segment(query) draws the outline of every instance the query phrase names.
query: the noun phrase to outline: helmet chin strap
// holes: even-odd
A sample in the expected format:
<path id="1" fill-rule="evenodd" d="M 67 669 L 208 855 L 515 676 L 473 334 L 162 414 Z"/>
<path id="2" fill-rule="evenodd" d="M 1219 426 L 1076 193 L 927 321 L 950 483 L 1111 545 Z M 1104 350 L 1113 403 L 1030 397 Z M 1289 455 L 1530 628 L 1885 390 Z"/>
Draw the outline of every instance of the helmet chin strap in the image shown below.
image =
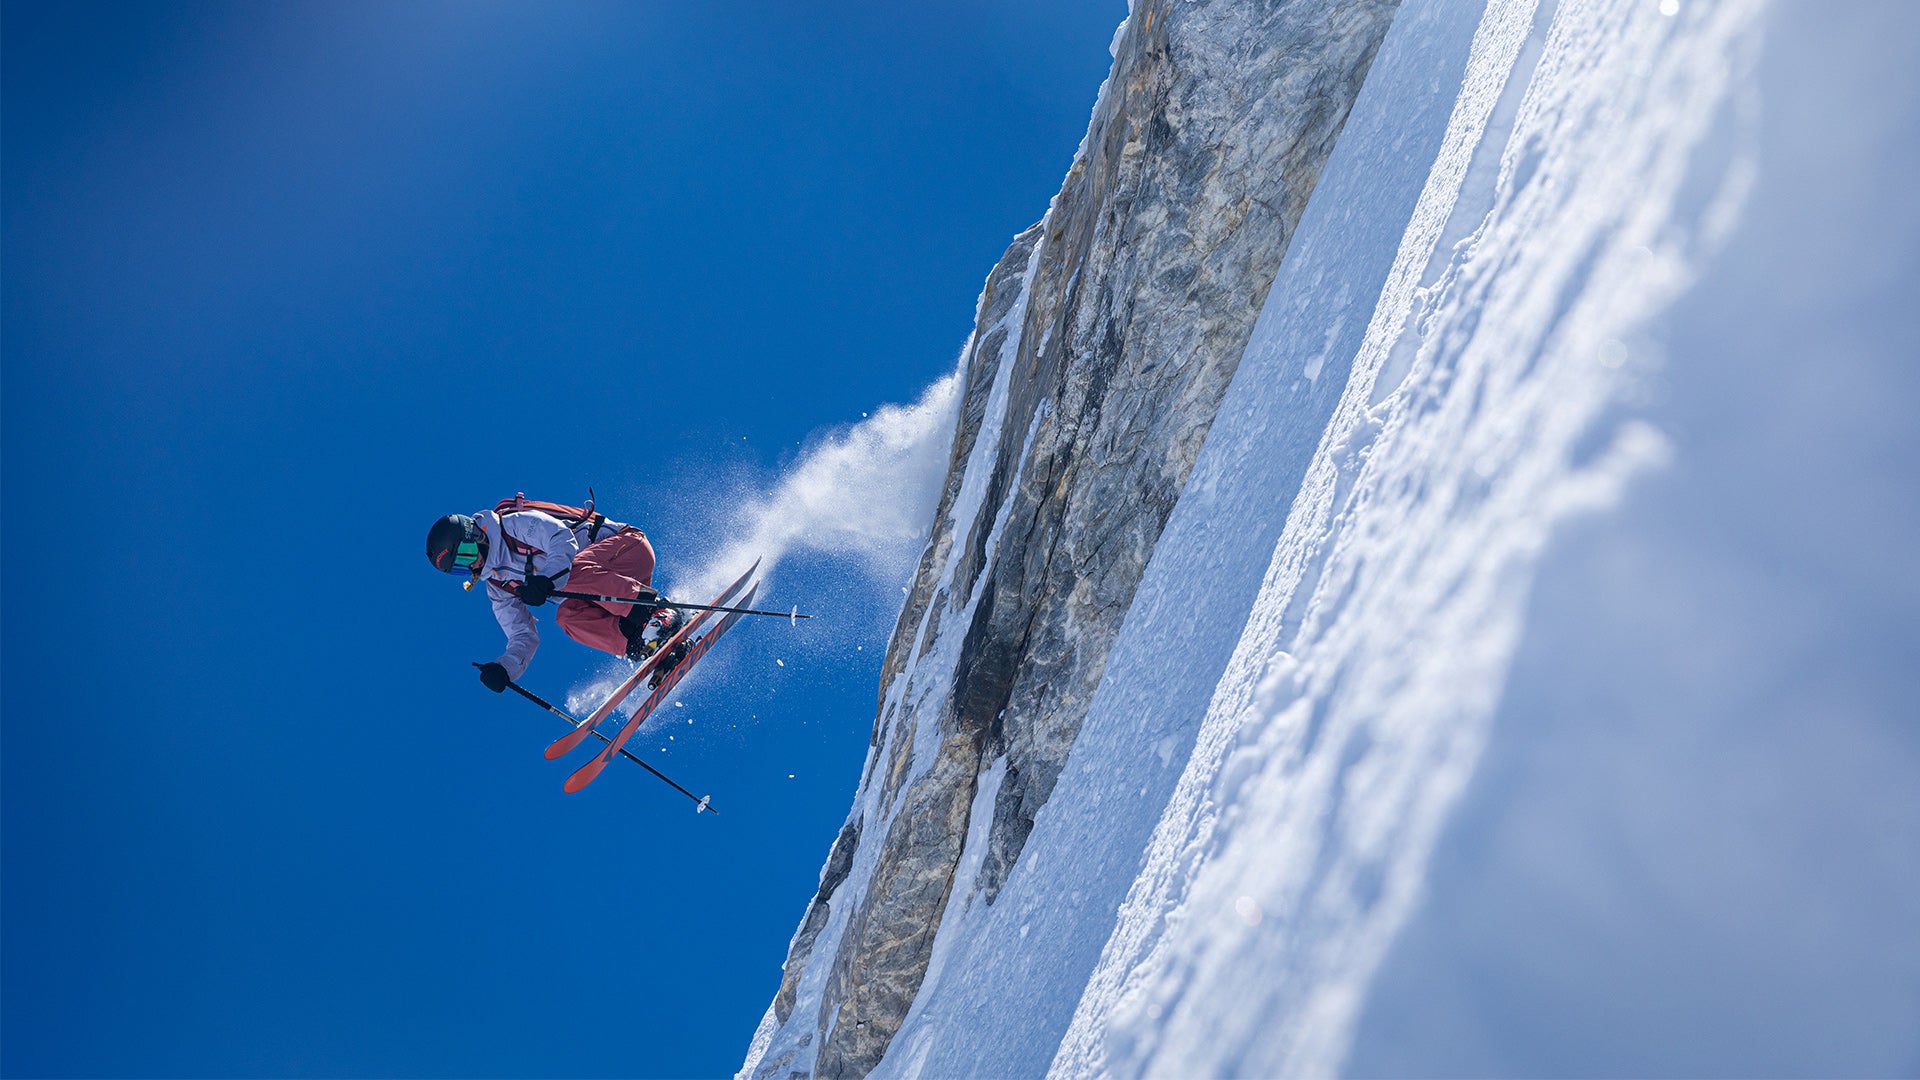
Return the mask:
<path id="1" fill-rule="evenodd" d="M 480 536 L 479 553 L 471 567 L 471 576 L 462 585 L 463 590 L 471 592 L 482 575 L 486 559 L 488 544 L 488 539 L 484 525 L 479 525 L 478 529 Z"/>
<path id="2" fill-rule="evenodd" d="M 461 584 L 464 591 L 472 591 L 475 585 L 480 579 L 483 573 L 485 560 L 483 551 L 482 556 L 474 561 L 471 567 L 471 576 Z"/>

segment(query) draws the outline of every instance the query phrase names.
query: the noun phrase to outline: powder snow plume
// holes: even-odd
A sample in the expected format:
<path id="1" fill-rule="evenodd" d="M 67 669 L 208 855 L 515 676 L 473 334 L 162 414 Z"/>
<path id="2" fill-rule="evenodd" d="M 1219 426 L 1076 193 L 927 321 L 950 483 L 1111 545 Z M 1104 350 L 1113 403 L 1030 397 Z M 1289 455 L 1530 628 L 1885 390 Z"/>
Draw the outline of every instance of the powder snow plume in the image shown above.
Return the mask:
<path id="1" fill-rule="evenodd" d="M 759 578 L 767 580 L 787 555 L 812 552 L 849 558 L 889 588 L 909 572 L 932 515 L 946 470 L 959 392 L 959 373 L 937 380 L 912 406 L 885 405 L 855 425 L 818 437 L 771 489 L 750 497 L 722 532 L 732 541 L 706 558 L 699 569 L 674 580 L 679 595 L 706 597 L 719 592 L 756 556 L 763 558 Z"/>
<path id="2" fill-rule="evenodd" d="M 913 405 L 883 405 L 858 423 L 817 434 L 793 464 L 768 489 L 739 494 L 739 509 L 716 523 L 715 535 L 729 538 L 725 544 L 699 557 L 669 579 L 655 579 L 676 598 L 704 600 L 717 594 L 759 556 L 760 604 L 764 607 L 770 583 L 782 561 L 790 555 L 821 554 L 844 560 L 853 571 L 839 589 L 813 590 L 815 599 L 849 588 L 890 595 L 907 578 L 918 555 L 946 473 L 960 391 L 959 370 L 933 383 Z M 568 692 L 568 707 L 577 714 L 592 710 L 633 670 L 625 661 L 612 661 Z"/>

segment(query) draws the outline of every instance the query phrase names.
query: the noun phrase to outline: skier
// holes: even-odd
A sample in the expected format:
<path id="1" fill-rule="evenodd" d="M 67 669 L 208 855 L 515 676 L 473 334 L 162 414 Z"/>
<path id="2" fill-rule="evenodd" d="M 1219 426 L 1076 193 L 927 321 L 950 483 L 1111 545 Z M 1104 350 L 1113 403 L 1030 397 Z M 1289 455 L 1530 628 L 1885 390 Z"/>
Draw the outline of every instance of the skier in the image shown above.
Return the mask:
<path id="1" fill-rule="evenodd" d="M 508 638 L 506 650 L 499 658 L 480 667 L 481 682 L 498 694 L 525 672 L 538 645 L 537 620 L 530 609 L 545 604 L 557 589 L 634 598 L 624 603 L 564 599 L 555 618 L 567 636 L 593 648 L 633 660 L 646 659 L 686 621 L 684 615 L 651 587 L 656 553 L 640 529 L 610 520 L 592 510 L 529 501 L 518 497 L 472 515 L 450 514 L 435 522 L 428 533 L 427 556 L 435 568 L 450 574 L 469 574 L 467 589 L 484 576 L 496 619 Z M 671 669 L 677 658 L 669 655 L 657 666 L 656 675 Z"/>

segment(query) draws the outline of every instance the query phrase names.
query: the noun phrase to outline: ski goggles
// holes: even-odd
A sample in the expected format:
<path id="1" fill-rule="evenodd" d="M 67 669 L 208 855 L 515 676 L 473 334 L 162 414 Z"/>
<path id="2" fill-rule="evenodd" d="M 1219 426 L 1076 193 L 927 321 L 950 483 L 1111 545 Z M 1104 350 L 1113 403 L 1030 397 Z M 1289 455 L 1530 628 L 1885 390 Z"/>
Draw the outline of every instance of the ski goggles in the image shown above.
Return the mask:
<path id="1" fill-rule="evenodd" d="M 473 542 L 461 542 L 455 549 L 449 573 L 459 570 L 470 570 L 479 562 L 481 555 L 479 545 Z"/>

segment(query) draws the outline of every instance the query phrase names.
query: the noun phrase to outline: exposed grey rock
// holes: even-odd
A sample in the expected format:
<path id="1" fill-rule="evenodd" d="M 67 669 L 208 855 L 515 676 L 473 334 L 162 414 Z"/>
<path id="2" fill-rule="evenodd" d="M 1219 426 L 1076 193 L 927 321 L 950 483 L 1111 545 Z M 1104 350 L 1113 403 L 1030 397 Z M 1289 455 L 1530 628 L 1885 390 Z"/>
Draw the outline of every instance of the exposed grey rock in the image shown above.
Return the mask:
<path id="1" fill-rule="evenodd" d="M 878 1063 L 918 992 L 948 903 L 991 903 L 1016 861 L 1073 745 L 1112 643 L 1163 526 L 1182 489 L 1305 205 L 1388 25 L 1398 0 L 1138 0 L 1115 47 L 1115 63 L 1076 161 L 1044 221 L 1018 238 L 987 279 L 964 363 L 966 384 L 947 482 L 915 581 L 889 648 L 870 756 L 858 800 L 791 951 L 774 1014 L 779 1024 L 754 1075 L 771 1076 L 805 1064 L 798 1040 L 817 1033 L 814 1075 L 862 1076 Z M 972 819 L 979 776 L 1004 758 L 1005 768 L 984 835 Z M 971 825 L 987 846 L 979 873 L 954 897 L 955 873 Z"/>
<path id="2" fill-rule="evenodd" d="M 820 876 L 820 886 L 789 952 L 803 956 L 810 952 L 813 942 L 826 924 L 831 911 L 830 902 L 835 891 L 851 870 L 854 850 L 858 847 L 861 822 L 856 818 L 847 822 L 837 836 Z M 798 965 L 794 965 L 784 977 L 774 1005 L 777 1019 L 784 1024 L 791 1014 L 797 990 Z"/>

